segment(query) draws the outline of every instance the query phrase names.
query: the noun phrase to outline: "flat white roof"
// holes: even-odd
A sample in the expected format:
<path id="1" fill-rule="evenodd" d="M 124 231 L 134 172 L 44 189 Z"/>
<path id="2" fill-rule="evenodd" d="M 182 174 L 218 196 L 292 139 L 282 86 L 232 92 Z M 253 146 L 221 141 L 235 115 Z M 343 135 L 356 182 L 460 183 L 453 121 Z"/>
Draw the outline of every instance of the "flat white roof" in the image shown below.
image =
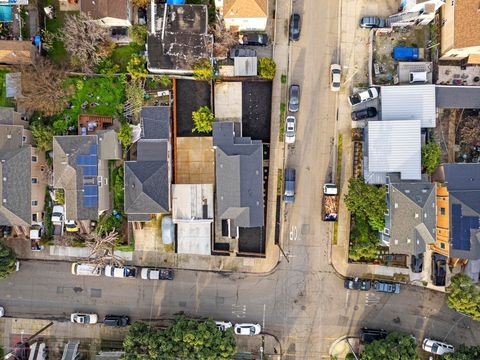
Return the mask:
<path id="1" fill-rule="evenodd" d="M 212 222 L 198 222 L 185 222 L 177 223 L 177 254 L 211 255 L 211 232 Z"/>
<path id="2" fill-rule="evenodd" d="M 368 172 L 399 172 L 402 180 L 421 180 L 421 124 L 420 120 L 392 120 L 388 121 L 368 121 Z"/>
<path id="3" fill-rule="evenodd" d="M 235 57 L 234 60 L 234 72 L 235 76 L 257 76 L 257 58 L 255 57 Z"/>
<path id="4" fill-rule="evenodd" d="M 397 86 L 381 86 L 381 114 L 382 120 L 413 120 L 417 119 L 421 121 L 421 128 L 434 128 L 436 125 L 436 108 L 435 85 L 401 85 Z"/>

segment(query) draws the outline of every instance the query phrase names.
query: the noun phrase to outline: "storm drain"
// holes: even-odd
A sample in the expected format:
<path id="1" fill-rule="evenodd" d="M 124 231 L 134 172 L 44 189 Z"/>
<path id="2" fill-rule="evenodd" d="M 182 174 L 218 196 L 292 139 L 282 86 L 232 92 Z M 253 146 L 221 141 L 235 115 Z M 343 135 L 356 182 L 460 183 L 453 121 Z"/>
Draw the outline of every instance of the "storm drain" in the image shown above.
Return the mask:
<path id="1" fill-rule="evenodd" d="M 90 291 L 90 296 L 93 298 L 101 298 L 102 294 L 102 290 L 100 289 L 96 289 L 92 288 Z"/>

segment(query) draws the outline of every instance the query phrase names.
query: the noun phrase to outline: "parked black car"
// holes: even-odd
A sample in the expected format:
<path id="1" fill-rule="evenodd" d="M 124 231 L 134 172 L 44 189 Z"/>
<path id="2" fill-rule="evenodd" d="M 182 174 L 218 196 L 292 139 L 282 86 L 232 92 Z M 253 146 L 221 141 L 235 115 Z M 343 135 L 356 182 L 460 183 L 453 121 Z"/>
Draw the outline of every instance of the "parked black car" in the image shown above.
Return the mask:
<path id="1" fill-rule="evenodd" d="M 344 287 L 348 289 L 368 291 L 371 287 L 371 281 L 367 279 L 353 278 L 346 278 L 344 283 Z"/>
<path id="2" fill-rule="evenodd" d="M 230 50 L 230 56 L 228 56 L 232 59 L 236 57 L 256 57 L 256 51 L 252 49 L 244 48 L 235 48 Z"/>
<path id="3" fill-rule="evenodd" d="M 445 286 L 446 281 L 447 263 L 446 264 L 447 259 L 445 256 L 437 253 L 432 253 L 432 260 L 431 277 L 433 285 L 440 286 Z"/>
<path id="4" fill-rule="evenodd" d="M 386 19 L 375 16 L 366 16 L 368 17 L 363 17 L 360 22 L 360 27 L 365 28 L 381 28 L 385 27 L 385 20 Z"/>
<path id="5" fill-rule="evenodd" d="M 120 327 L 124 327 L 129 325 L 129 317 L 125 315 L 106 315 L 103 321 L 104 326 Z"/>
<path id="6" fill-rule="evenodd" d="M 424 254 L 420 254 L 416 256 L 414 255 L 411 256 L 411 268 L 412 272 L 417 273 L 421 273 L 423 269 Z"/>
<path id="7" fill-rule="evenodd" d="M 289 99 L 288 110 L 291 112 L 297 112 L 299 109 L 300 88 L 300 86 L 298 85 L 291 85 L 290 88 L 289 95 Z"/>
<path id="8" fill-rule="evenodd" d="M 299 14 L 292 14 L 290 20 L 290 24 L 289 37 L 291 41 L 298 41 L 300 37 L 301 22 L 300 24 L 301 19 Z"/>
<path id="9" fill-rule="evenodd" d="M 355 111 L 352 112 L 351 115 L 352 120 L 355 121 L 370 118 L 374 117 L 377 115 L 377 111 L 375 107 L 369 107 L 367 108 Z"/>
<path id="10" fill-rule="evenodd" d="M 268 44 L 268 35 L 263 33 L 252 33 L 248 34 L 244 34 L 242 37 L 241 42 L 242 45 L 259 46 L 267 46 Z"/>
<path id="11" fill-rule="evenodd" d="M 362 328 L 360 331 L 360 341 L 367 344 L 377 340 L 381 340 L 387 337 L 388 333 L 386 330 L 382 329 L 376 329 Z"/>

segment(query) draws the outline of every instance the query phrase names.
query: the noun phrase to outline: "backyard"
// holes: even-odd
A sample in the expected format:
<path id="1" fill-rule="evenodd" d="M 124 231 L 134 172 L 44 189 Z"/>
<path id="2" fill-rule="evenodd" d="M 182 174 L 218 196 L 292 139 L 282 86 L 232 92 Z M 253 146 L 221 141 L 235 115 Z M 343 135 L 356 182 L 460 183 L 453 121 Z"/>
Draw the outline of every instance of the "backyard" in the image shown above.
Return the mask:
<path id="1" fill-rule="evenodd" d="M 6 96 L 6 83 L 5 78 L 6 80 L 6 74 L 10 72 L 9 70 L 5 69 L 0 69 L 0 106 L 3 107 L 9 107 L 13 106 L 13 102 L 8 98 Z"/>
<path id="2" fill-rule="evenodd" d="M 376 32 L 374 39 L 373 59 L 374 75 L 374 84 L 386 84 L 393 85 L 397 74 L 398 61 L 394 60 L 392 57 L 393 48 L 398 47 L 404 47 L 425 48 L 425 44 L 427 44 L 430 34 L 430 28 L 426 26 L 418 26 L 414 27 L 399 28 L 398 30 L 380 30 Z"/>

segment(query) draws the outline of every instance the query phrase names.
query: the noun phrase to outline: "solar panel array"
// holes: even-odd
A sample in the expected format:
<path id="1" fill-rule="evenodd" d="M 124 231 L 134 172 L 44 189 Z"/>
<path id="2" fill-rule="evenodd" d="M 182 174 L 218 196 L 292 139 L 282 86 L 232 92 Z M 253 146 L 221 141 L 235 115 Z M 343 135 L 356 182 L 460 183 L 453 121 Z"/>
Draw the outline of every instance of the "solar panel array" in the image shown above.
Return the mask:
<path id="1" fill-rule="evenodd" d="M 97 166 L 98 162 L 97 151 L 97 144 L 90 144 L 89 155 L 77 155 L 76 162 L 78 168 L 82 168 L 83 173 L 83 177 L 96 177 L 98 174 L 98 170 Z M 83 206 L 86 208 L 92 208 L 98 206 L 98 189 L 97 185 L 83 185 Z"/>
<path id="2" fill-rule="evenodd" d="M 458 204 L 452 204 L 452 235 L 453 239 L 452 244 L 454 249 L 458 250 L 462 250 L 469 251 L 471 246 L 470 241 L 470 229 L 478 229 L 480 225 L 478 216 L 462 216 L 462 205 Z"/>

